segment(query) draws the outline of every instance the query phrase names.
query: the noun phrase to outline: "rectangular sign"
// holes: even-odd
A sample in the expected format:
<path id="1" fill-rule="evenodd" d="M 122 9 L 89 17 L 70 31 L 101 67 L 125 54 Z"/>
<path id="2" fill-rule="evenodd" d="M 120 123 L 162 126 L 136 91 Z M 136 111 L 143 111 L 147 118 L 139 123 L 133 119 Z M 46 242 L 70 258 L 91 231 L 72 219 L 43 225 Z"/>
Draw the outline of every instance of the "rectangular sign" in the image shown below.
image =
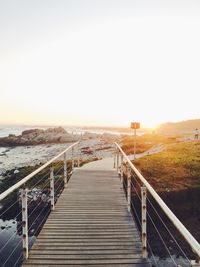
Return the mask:
<path id="1" fill-rule="evenodd" d="M 131 124 L 131 128 L 134 129 L 139 129 L 140 127 L 140 123 L 138 122 L 132 122 Z"/>

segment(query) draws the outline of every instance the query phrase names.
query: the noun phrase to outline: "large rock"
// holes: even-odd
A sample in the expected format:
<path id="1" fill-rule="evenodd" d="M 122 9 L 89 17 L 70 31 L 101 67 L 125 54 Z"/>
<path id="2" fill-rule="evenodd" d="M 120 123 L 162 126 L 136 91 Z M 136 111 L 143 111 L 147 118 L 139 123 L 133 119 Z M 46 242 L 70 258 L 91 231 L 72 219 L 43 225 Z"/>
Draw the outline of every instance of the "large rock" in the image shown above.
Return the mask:
<path id="1" fill-rule="evenodd" d="M 33 135 L 37 135 L 44 132 L 44 130 L 40 129 L 29 129 L 31 130 L 26 130 L 22 132 L 22 136 Z"/>
<path id="2" fill-rule="evenodd" d="M 55 127 L 57 128 L 49 128 L 44 132 L 53 133 L 57 133 L 60 134 L 58 133 L 62 134 L 66 134 L 67 132 L 64 128 L 60 127 Z"/>
<path id="3" fill-rule="evenodd" d="M 23 134 L 18 136 L 12 135 L 7 136 L 9 137 L 0 138 L 0 146 L 4 146 L 5 147 L 9 146 L 32 145 L 42 144 L 57 143 L 64 143 L 76 141 L 78 140 L 78 137 L 69 134 L 64 128 L 60 127 L 55 127 L 57 128 L 48 128 L 47 130 L 35 129 L 26 130 L 21 133 Z"/>

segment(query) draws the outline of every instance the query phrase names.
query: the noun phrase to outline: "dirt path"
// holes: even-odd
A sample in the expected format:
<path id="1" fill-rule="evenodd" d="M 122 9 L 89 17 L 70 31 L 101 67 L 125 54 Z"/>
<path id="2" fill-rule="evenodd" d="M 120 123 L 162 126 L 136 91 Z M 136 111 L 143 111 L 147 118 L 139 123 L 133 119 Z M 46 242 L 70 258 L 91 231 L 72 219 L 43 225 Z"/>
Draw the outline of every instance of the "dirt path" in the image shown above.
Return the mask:
<path id="1" fill-rule="evenodd" d="M 89 164 L 85 164 L 82 168 L 81 166 L 82 169 L 91 170 L 112 170 L 114 167 L 114 158 L 112 157 L 108 157 L 110 158 L 104 158 L 100 160 L 88 163 Z M 161 144 L 160 144 L 158 145 L 157 145 L 148 150 L 143 153 L 139 154 L 136 155 L 136 158 L 140 158 L 145 156 L 150 155 L 161 152 L 162 151 L 165 149 L 165 145 Z M 130 155 L 127 157 L 131 160 L 135 159 L 134 158 L 134 155 Z"/>

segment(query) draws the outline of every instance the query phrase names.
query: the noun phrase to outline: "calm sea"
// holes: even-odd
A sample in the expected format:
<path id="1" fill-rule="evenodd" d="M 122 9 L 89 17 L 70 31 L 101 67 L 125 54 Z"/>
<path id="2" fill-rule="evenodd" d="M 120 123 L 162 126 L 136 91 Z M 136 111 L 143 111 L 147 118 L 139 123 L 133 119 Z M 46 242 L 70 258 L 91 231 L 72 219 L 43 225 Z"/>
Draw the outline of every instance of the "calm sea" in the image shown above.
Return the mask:
<path id="1" fill-rule="evenodd" d="M 38 129 L 44 129 L 44 130 L 51 127 L 56 127 L 54 126 L 14 126 L 6 126 L 0 125 L 0 138 L 8 136 L 10 134 L 20 135 L 24 130 L 33 129 L 37 128 Z M 69 127 L 64 127 L 66 131 L 67 131 L 70 133 L 79 134 L 83 134 L 86 132 L 98 134 L 102 134 L 107 133 L 105 134 L 122 135 L 120 134 L 128 135 L 132 135 L 132 133 L 128 132 L 118 131 L 103 129 L 88 129 L 86 130 L 79 127 L 73 127 L 67 126 Z M 141 135 L 144 133 L 140 131 L 136 134 Z"/>

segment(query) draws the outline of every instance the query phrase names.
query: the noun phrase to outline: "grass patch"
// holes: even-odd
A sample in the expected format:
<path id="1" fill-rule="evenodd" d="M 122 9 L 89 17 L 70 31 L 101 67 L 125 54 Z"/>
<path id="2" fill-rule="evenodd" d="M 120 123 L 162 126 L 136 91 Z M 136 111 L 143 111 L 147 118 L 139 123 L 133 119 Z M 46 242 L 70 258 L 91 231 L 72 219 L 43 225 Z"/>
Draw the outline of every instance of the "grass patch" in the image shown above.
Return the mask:
<path id="1" fill-rule="evenodd" d="M 168 136 L 153 134 L 144 134 L 146 135 L 138 136 L 137 137 L 136 149 L 136 153 L 142 153 L 154 146 L 160 144 L 171 144 L 179 141 L 177 136 Z M 125 136 L 123 137 L 122 138 L 122 148 L 127 155 L 135 153 L 134 152 L 134 136 Z"/>
<path id="2" fill-rule="evenodd" d="M 141 172 L 154 188 L 158 191 L 175 191 L 183 189 L 192 188 L 200 188 L 200 142 L 191 141 L 193 142 L 182 143 L 170 145 L 165 151 L 139 159 L 134 162 L 135 165 Z"/>

